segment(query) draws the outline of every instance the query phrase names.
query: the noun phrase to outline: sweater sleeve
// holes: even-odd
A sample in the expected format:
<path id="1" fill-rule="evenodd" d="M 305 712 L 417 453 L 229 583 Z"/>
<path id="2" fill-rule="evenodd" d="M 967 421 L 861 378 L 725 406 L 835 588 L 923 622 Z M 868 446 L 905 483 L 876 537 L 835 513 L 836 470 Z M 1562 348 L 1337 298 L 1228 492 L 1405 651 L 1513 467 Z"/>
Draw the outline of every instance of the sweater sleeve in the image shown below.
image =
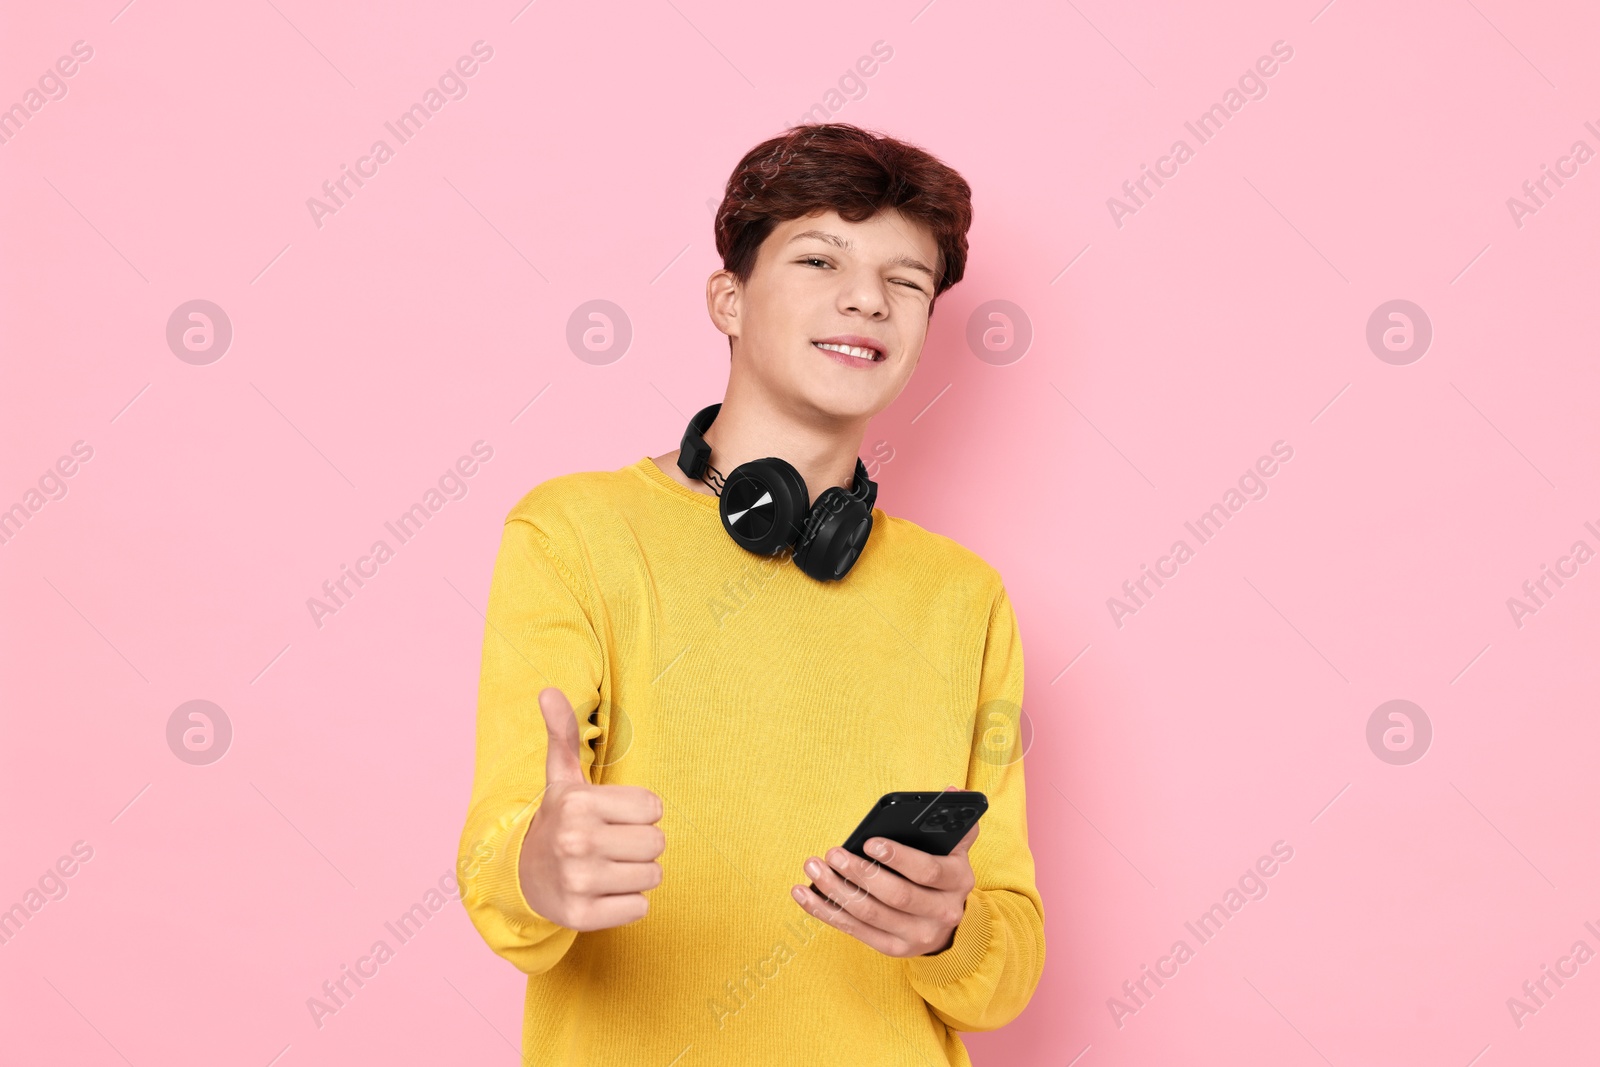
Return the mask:
<path id="1" fill-rule="evenodd" d="M 506 523 L 494 568 L 487 605 L 477 711 L 475 769 L 469 807 L 458 850 L 457 875 L 463 903 L 475 928 L 494 951 L 530 976 L 553 968 L 579 935 L 534 912 L 522 894 L 518 870 L 522 841 L 543 796 L 548 735 L 536 697 L 544 687 L 559 686 L 571 704 L 580 725 L 580 763 L 586 780 L 593 782 L 595 753 L 589 742 L 603 733 L 598 717 L 605 654 L 593 624 L 587 585 L 556 554 L 546 534 L 530 521 L 512 516 Z"/>
<path id="2" fill-rule="evenodd" d="M 990 802 L 969 855 L 976 881 L 950 946 L 937 954 L 905 959 L 911 983 L 945 1025 L 960 1031 L 990 1031 L 1011 1022 L 1025 1009 L 1041 977 L 1045 953 L 1042 901 L 1035 885 L 1034 862 L 1027 842 L 1022 730 L 1023 658 L 1015 615 L 1003 585 L 991 606 L 981 669 L 973 742 L 965 788 L 984 792 Z"/>

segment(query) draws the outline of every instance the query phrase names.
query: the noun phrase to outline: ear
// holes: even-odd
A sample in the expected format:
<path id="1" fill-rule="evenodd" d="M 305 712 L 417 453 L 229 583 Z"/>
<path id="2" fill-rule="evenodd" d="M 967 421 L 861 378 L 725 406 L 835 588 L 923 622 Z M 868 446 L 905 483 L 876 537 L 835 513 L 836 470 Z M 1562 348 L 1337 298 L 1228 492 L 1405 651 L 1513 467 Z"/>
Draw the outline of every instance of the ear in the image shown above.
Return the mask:
<path id="1" fill-rule="evenodd" d="M 724 268 L 714 272 L 708 277 L 706 295 L 708 314 L 716 328 L 731 339 L 740 335 L 740 316 L 742 292 L 735 276 Z"/>

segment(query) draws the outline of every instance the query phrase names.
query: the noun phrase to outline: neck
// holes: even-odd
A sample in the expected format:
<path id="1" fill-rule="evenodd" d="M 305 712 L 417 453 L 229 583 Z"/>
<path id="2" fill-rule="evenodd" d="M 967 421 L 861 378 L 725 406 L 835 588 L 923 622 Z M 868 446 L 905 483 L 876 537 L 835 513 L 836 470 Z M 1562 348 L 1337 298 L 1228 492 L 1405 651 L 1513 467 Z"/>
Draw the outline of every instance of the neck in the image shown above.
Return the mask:
<path id="1" fill-rule="evenodd" d="M 732 380 L 716 419 L 703 437 L 711 448 L 710 464 L 725 477 L 744 462 L 773 455 L 791 463 L 804 480 L 812 503 L 829 485 L 849 489 L 853 486 L 857 460 L 866 429 L 867 419 L 837 420 L 793 409 L 756 390 L 739 389 Z M 713 492 L 704 482 L 679 478 L 702 492 Z M 676 466 L 674 453 L 673 473 L 681 475 Z"/>

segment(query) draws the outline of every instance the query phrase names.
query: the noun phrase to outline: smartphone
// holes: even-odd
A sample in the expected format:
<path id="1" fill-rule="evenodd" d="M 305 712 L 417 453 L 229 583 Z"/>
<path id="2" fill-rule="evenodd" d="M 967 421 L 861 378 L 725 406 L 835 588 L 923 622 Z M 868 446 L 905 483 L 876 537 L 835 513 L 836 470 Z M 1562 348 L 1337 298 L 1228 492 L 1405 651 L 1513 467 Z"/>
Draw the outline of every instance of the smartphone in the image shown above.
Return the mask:
<path id="1" fill-rule="evenodd" d="M 841 847 L 852 854 L 876 863 L 864 850 L 865 842 L 876 837 L 882 837 L 934 855 L 947 856 L 989 807 L 986 795 L 980 791 L 947 790 L 936 792 L 894 792 L 883 795 L 858 825 Z M 827 899 L 825 894 L 812 882 L 810 888 Z"/>
<path id="2" fill-rule="evenodd" d="M 950 790 L 937 792 L 895 792 L 883 795 L 842 846 L 845 850 L 865 859 L 871 859 L 864 850 L 865 842 L 874 837 L 882 837 L 934 855 L 947 856 L 989 807 L 986 795 L 979 791 Z"/>

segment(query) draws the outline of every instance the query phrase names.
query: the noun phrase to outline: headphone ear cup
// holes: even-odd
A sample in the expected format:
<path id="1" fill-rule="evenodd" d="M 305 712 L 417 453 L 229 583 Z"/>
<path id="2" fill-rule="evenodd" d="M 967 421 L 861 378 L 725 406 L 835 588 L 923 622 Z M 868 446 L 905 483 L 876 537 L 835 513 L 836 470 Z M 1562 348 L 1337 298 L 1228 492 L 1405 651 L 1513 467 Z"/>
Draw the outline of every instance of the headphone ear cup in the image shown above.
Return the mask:
<path id="1" fill-rule="evenodd" d="M 839 487 L 829 487 L 817 500 L 810 517 L 813 523 L 809 536 L 802 536 L 795 549 L 794 562 L 803 572 L 820 581 L 838 580 L 848 573 L 864 548 L 873 524 L 871 510 L 861 501 Z"/>
<path id="2" fill-rule="evenodd" d="M 809 494 L 802 478 L 791 464 L 777 457 L 766 457 L 741 464 L 725 480 L 720 494 L 719 509 L 724 527 L 735 542 L 747 550 L 764 555 L 772 555 L 793 544 L 801 534 L 809 505 Z"/>

